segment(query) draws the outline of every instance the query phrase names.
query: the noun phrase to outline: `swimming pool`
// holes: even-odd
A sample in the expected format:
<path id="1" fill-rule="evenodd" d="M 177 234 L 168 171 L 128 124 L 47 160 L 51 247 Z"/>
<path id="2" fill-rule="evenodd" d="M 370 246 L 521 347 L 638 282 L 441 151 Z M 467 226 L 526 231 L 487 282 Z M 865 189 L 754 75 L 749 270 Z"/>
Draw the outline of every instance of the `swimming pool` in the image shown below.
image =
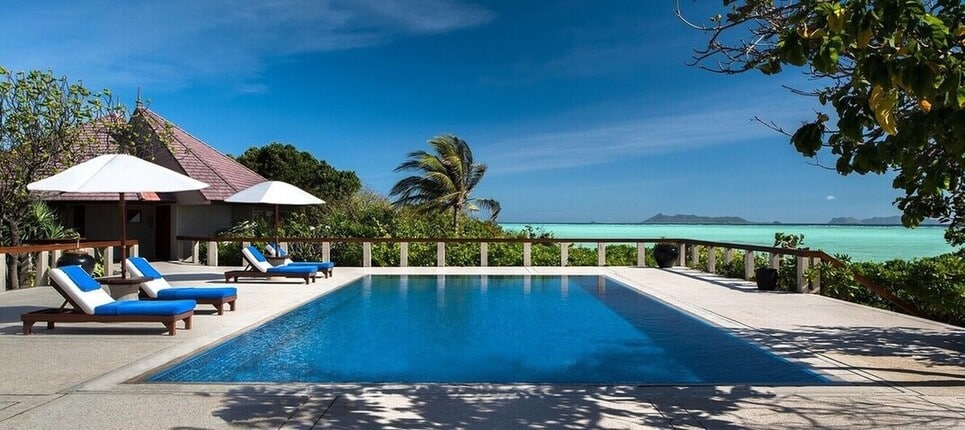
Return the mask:
<path id="1" fill-rule="evenodd" d="M 256 328 L 147 377 L 147 381 L 162 382 L 467 383 L 712 384 L 807 385 L 829 383 L 824 377 L 604 276 L 411 276 L 366 276 Z"/>

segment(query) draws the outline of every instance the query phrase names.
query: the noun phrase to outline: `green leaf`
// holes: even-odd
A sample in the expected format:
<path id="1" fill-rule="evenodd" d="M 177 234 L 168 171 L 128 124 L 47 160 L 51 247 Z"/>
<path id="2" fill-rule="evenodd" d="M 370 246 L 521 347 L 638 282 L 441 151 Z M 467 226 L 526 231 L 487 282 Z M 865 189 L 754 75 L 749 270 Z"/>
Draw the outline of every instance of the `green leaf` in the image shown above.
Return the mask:
<path id="1" fill-rule="evenodd" d="M 775 74 L 780 73 L 782 69 L 779 61 L 771 60 L 759 66 L 758 68 L 763 74 L 767 75 L 771 75 Z"/>
<path id="2" fill-rule="evenodd" d="M 936 75 L 930 66 L 924 63 L 921 63 L 909 69 L 911 71 L 909 84 L 913 93 L 920 98 L 927 98 L 934 92 Z"/>
<path id="3" fill-rule="evenodd" d="M 802 126 L 795 132 L 791 139 L 792 144 L 795 146 L 796 150 L 806 156 L 811 157 L 816 156 L 821 147 L 824 128 L 823 122 L 814 122 Z"/>
<path id="4" fill-rule="evenodd" d="M 803 40 L 795 33 L 792 32 L 788 34 L 781 47 L 781 51 L 782 57 L 786 62 L 795 66 L 802 66 L 807 63 L 807 59 Z"/>
<path id="5" fill-rule="evenodd" d="M 921 22 L 923 26 L 923 32 L 929 35 L 932 43 L 929 43 L 939 49 L 945 49 L 948 45 L 947 41 L 949 34 L 949 29 L 942 20 L 935 16 L 928 14 L 921 17 Z"/>

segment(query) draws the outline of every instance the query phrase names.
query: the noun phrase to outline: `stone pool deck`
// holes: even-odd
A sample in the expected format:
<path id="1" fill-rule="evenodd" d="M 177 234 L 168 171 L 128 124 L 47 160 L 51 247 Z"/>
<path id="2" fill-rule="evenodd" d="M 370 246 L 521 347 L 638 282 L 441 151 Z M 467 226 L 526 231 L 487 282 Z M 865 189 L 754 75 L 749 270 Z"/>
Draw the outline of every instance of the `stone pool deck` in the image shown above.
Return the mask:
<path id="1" fill-rule="evenodd" d="M 860 429 L 901 428 L 965 428 L 965 330 L 959 328 L 812 295 L 757 291 L 752 284 L 684 269 L 519 267 L 515 268 L 336 268 L 335 276 L 307 286 L 298 281 L 239 283 L 238 310 L 218 317 L 200 305 L 192 328 L 167 337 L 162 324 L 61 324 L 49 331 L 40 323 L 32 336 L 21 335 L 20 313 L 61 304 L 60 296 L 48 286 L 0 293 L 0 429 L 78 429 L 335 428 L 482 429 L 499 428 L 767 428 L 837 428 Z M 150 370 L 266 321 L 364 274 L 603 274 L 697 315 L 792 360 L 801 361 L 838 382 L 829 386 L 710 386 L 398 385 L 223 384 L 215 385 L 148 384 L 133 382 Z M 224 285 L 223 269 L 164 263 L 156 265 L 176 285 Z"/>

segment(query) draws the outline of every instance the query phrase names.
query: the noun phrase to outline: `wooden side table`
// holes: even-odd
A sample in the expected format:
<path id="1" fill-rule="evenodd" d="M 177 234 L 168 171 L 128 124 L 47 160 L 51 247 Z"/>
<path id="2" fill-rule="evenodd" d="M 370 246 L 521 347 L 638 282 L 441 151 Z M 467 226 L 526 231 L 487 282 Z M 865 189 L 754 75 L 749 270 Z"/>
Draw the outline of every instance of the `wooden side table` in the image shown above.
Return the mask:
<path id="1" fill-rule="evenodd" d="M 154 279 L 150 277 L 131 277 L 125 278 L 113 276 L 111 277 L 105 277 L 95 278 L 99 283 L 108 287 L 111 297 L 117 300 L 137 300 L 139 294 L 140 284 Z"/>

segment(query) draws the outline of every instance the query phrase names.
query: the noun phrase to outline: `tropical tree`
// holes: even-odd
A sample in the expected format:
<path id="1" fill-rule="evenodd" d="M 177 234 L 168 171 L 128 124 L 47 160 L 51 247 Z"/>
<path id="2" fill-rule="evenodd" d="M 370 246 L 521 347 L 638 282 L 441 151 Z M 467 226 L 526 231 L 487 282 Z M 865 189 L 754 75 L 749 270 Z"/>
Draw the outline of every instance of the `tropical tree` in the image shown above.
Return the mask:
<path id="1" fill-rule="evenodd" d="M 420 174 L 406 177 L 394 185 L 389 195 L 399 197 L 392 203 L 397 206 L 412 206 L 424 211 L 452 211 L 452 224 L 455 234 L 459 235 L 459 216 L 466 210 L 475 211 L 481 208 L 489 210 L 491 220 L 495 221 L 501 208 L 497 200 L 486 198 L 474 198 L 472 193 L 483 177 L 487 169 L 486 164 L 475 163 L 471 149 L 467 142 L 451 134 L 436 136 L 427 143 L 435 150 L 434 154 L 424 151 L 415 151 L 408 154 L 408 159 L 396 168 L 394 172 L 412 171 Z"/>
<path id="2" fill-rule="evenodd" d="M 948 223 L 946 238 L 951 244 L 965 244 L 965 49 L 965 6 L 958 0 L 723 0 L 726 14 L 717 14 L 704 24 L 686 20 L 678 2 L 677 13 L 686 23 L 708 35 L 708 45 L 694 50 L 694 65 L 728 75 L 754 70 L 770 75 L 780 73 L 784 67 L 794 67 L 813 78 L 817 89 L 793 89 L 796 93 L 813 97 L 829 110 L 789 132 L 770 122 L 771 127 L 786 134 L 797 151 L 809 158 L 828 151 L 834 160 L 833 167 L 840 175 L 896 172 L 892 187 L 905 191 L 894 203 L 903 211 L 902 222 L 907 226 L 916 226 L 928 216 Z"/>
<path id="3" fill-rule="evenodd" d="M 72 164 L 78 156 L 88 153 L 87 148 L 94 142 L 118 142 L 113 133 L 120 133 L 127 125 L 121 120 L 125 115 L 123 106 L 115 105 L 109 91 L 92 92 L 79 83 L 70 83 L 66 77 L 57 78 L 49 71 L 11 72 L 0 66 L 0 245 L 20 245 L 25 236 L 21 224 L 30 218 L 31 202 L 37 198 L 28 192 L 26 185 Z M 17 287 L 21 265 L 30 263 L 23 257 L 8 256 L 11 289 Z"/>
<path id="4" fill-rule="evenodd" d="M 252 147 L 245 151 L 237 160 L 244 165 L 263 176 L 272 180 L 284 181 L 301 188 L 330 203 L 350 196 L 361 190 L 361 182 L 354 171 L 339 171 L 324 161 L 317 160 L 311 153 L 300 151 L 293 145 L 273 142 L 262 147 Z"/>

